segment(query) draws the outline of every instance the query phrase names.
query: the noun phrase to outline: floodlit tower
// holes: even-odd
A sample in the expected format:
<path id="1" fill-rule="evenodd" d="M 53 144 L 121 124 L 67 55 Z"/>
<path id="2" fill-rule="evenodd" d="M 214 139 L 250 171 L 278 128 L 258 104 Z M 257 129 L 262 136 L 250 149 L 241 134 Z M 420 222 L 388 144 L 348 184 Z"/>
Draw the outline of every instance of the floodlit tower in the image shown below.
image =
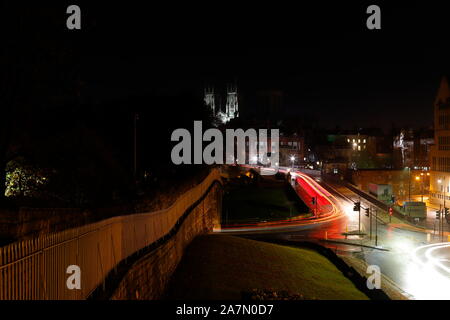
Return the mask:
<path id="1" fill-rule="evenodd" d="M 239 115 L 238 102 L 238 97 L 237 86 L 232 84 L 228 85 L 227 86 L 227 98 L 225 114 L 226 114 L 228 120 L 230 120 L 238 117 Z"/>
<path id="2" fill-rule="evenodd" d="M 216 115 L 215 110 L 215 98 L 214 87 L 208 87 L 208 85 L 205 89 L 204 94 L 204 100 L 206 105 L 212 109 L 213 115 Z"/>

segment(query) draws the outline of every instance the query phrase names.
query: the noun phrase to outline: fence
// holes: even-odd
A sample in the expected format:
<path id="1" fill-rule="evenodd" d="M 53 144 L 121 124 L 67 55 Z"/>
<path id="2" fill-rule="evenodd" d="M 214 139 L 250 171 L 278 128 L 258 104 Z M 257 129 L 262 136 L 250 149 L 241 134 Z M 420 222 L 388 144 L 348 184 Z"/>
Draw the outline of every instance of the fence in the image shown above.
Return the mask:
<path id="1" fill-rule="evenodd" d="M 85 299 L 97 287 L 101 285 L 107 275 L 119 262 L 132 254 L 156 241 L 169 232 L 178 220 L 189 207 L 202 197 L 212 183 L 220 177 L 219 169 L 213 169 L 209 175 L 198 185 L 185 193 L 169 208 L 155 212 L 118 216 L 80 227 L 67 230 L 33 239 L 16 242 L 0 248 L 0 300 L 10 299 L 14 300 L 73 299 Z M 81 273 L 81 290 L 68 290 L 66 283 L 69 276 L 66 272 L 69 265 L 76 265 L 80 267 Z"/>

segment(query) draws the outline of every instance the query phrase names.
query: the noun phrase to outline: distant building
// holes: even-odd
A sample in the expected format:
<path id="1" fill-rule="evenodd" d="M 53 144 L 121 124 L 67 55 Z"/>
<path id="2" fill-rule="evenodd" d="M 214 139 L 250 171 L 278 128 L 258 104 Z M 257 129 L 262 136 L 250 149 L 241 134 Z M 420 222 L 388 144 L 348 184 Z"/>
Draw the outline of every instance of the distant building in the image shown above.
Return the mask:
<path id="1" fill-rule="evenodd" d="M 357 169 L 363 167 L 375 167 L 375 161 L 377 153 L 377 147 L 376 145 L 377 141 L 376 137 L 358 133 L 350 133 L 346 134 L 328 134 L 326 137 L 326 142 L 318 147 L 318 157 L 325 163 L 339 163 L 339 167 L 342 167 L 342 163 L 346 163 L 347 168 L 352 169 Z"/>
<path id="2" fill-rule="evenodd" d="M 280 166 L 292 166 L 292 165 L 296 166 L 304 162 L 305 152 L 304 142 L 304 138 L 299 136 L 295 133 L 292 135 L 286 136 L 281 133 L 279 139 L 279 156 Z"/>
<path id="3" fill-rule="evenodd" d="M 393 145 L 394 167 L 397 168 L 404 168 L 406 167 L 418 170 L 429 170 L 430 164 L 430 157 L 431 147 L 434 143 L 433 131 L 429 130 L 415 130 L 409 129 L 407 130 L 403 129 L 394 137 Z"/>
<path id="4" fill-rule="evenodd" d="M 250 145 L 247 139 L 245 143 L 246 149 L 245 161 L 252 164 L 259 164 L 266 163 L 267 159 L 273 155 L 278 155 L 278 163 L 271 163 L 272 166 L 284 166 L 289 167 L 294 166 L 298 166 L 304 163 L 305 151 L 304 138 L 296 133 L 286 135 L 281 132 L 278 140 L 278 145 L 273 141 L 269 135 L 266 142 L 265 140 L 256 141 L 254 146 L 258 152 L 258 157 L 251 159 L 249 157 L 249 149 Z M 261 150 L 266 150 L 267 154 L 260 154 Z M 236 140 L 235 142 L 235 149 L 236 147 Z"/>
<path id="5" fill-rule="evenodd" d="M 431 149 L 431 164 L 430 187 L 430 201 L 436 204 L 443 204 L 446 200 L 446 206 L 450 206 L 450 136 L 450 91 L 448 81 L 446 77 L 443 77 L 434 103 L 434 133 L 435 144 Z"/>
<path id="6" fill-rule="evenodd" d="M 315 149 L 318 157 L 322 172 L 339 176 L 343 179 L 350 179 L 351 175 L 351 171 L 366 169 L 392 169 L 392 137 L 383 133 L 381 129 L 375 128 L 367 128 L 354 131 L 341 130 L 336 133 L 330 132 L 326 133 L 317 143 Z"/>
<path id="7" fill-rule="evenodd" d="M 239 102 L 237 84 L 228 84 L 226 90 L 226 95 L 225 110 L 222 110 L 222 95 L 216 93 L 213 86 L 209 86 L 205 87 L 204 96 L 205 105 L 211 108 L 213 115 L 217 118 L 223 123 L 226 123 L 235 118 L 239 117 Z"/>
<path id="8" fill-rule="evenodd" d="M 230 121 L 230 120 L 238 117 L 239 116 L 239 112 L 238 93 L 237 86 L 234 84 L 229 84 L 227 87 L 227 98 L 225 114 L 226 121 Z"/>
<path id="9" fill-rule="evenodd" d="M 210 86 L 209 87 L 205 87 L 204 94 L 204 99 L 205 105 L 211 108 L 213 114 L 215 115 L 216 113 L 216 104 L 215 106 L 216 97 L 214 91 L 214 87 Z"/>

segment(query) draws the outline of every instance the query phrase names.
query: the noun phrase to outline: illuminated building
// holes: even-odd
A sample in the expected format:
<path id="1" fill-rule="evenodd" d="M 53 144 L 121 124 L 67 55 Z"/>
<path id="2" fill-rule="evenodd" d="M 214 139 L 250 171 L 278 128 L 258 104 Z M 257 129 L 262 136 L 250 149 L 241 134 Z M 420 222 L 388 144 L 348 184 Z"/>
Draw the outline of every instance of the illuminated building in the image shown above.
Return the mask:
<path id="1" fill-rule="evenodd" d="M 450 150 L 450 92 L 447 79 L 443 76 L 434 105 L 434 118 L 435 144 L 431 149 L 431 164 L 430 187 L 430 201 L 436 204 L 443 204 L 445 199 L 447 208 L 450 206 Z"/>
<path id="2" fill-rule="evenodd" d="M 216 108 L 215 105 L 215 101 L 216 97 L 214 93 L 214 87 L 206 87 L 204 93 L 204 100 L 206 105 L 211 108 L 213 114 L 215 115 Z"/>
<path id="3" fill-rule="evenodd" d="M 225 110 L 222 110 L 222 105 L 221 96 L 215 92 L 214 87 L 206 87 L 204 93 L 204 100 L 206 105 L 211 108 L 214 116 L 221 120 L 222 123 L 226 123 L 235 118 L 239 117 L 239 103 L 237 85 L 235 84 L 227 84 Z M 216 107 L 216 102 L 218 102 L 218 107 Z"/>

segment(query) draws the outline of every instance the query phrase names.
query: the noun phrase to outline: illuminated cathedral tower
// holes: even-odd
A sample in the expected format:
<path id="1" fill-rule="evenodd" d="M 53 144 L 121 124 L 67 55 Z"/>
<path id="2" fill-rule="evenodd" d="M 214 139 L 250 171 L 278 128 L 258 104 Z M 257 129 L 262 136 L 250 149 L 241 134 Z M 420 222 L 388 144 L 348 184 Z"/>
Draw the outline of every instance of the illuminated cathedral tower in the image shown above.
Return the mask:
<path id="1" fill-rule="evenodd" d="M 227 98 L 225 114 L 227 118 L 227 121 L 238 117 L 239 115 L 238 102 L 238 95 L 237 88 L 236 84 L 231 84 L 227 85 Z"/>
<path id="2" fill-rule="evenodd" d="M 212 87 L 207 87 L 205 88 L 204 97 L 205 104 L 209 107 L 210 107 L 214 116 L 216 115 L 215 100 L 215 98 L 214 87 L 210 86 Z"/>
<path id="3" fill-rule="evenodd" d="M 216 93 L 213 86 L 206 86 L 204 92 L 204 102 L 207 107 L 211 108 L 213 115 L 223 123 L 226 123 L 235 118 L 239 117 L 238 99 L 238 95 L 237 88 L 236 84 L 228 84 L 226 89 L 226 93 L 225 110 L 222 109 L 223 102 L 221 99 L 222 95 Z"/>

